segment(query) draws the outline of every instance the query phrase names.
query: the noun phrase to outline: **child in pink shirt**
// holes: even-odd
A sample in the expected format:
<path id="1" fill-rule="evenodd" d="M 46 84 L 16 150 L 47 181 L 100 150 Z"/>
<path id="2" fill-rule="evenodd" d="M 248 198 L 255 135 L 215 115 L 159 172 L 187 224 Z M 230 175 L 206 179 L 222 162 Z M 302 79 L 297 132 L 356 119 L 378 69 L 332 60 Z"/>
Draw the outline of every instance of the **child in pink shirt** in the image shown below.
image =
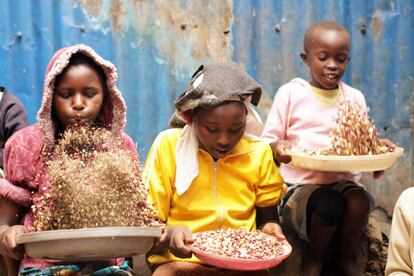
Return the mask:
<path id="1" fill-rule="evenodd" d="M 374 201 L 372 197 L 358 181 L 360 177 L 359 173 L 324 172 L 296 168 L 288 164 L 291 158 L 285 152 L 285 148 L 296 147 L 307 149 L 317 149 L 329 146 L 329 132 L 335 125 L 338 109 L 338 102 L 343 99 L 359 105 L 362 110 L 366 110 L 365 98 L 361 92 L 345 84 L 341 80 L 349 60 L 350 37 L 348 31 L 336 22 L 324 21 L 315 24 L 306 31 L 304 39 L 304 52 L 300 54 L 302 59 L 309 67 L 312 79 L 308 82 L 299 78 L 294 79 L 280 88 L 277 92 L 262 135 L 271 145 L 276 161 L 282 162 L 280 171 L 289 187 L 288 193 L 281 206 L 281 220 L 283 225 L 294 230 L 301 238 L 310 242 L 310 255 L 304 260 L 303 275 L 320 275 L 324 265 L 325 254 L 335 235 L 339 237 L 334 262 L 341 275 L 357 275 L 352 264 L 352 255 L 366 226 L 368 216 Z"/>

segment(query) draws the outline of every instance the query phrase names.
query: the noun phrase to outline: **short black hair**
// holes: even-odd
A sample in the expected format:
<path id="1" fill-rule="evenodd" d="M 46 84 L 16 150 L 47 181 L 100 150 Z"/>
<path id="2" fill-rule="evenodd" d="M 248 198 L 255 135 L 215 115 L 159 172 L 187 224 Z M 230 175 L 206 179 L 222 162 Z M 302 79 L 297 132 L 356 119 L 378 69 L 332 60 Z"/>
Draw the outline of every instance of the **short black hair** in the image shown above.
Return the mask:
<path id="1" fill-rule="evenodd" d="M 319 29 L 326 30 L 331 30 L 339 32 L 344 32 L 348 34 L 349 36 L 349 33 L 347 29 L 337 22 L 335 21 L 319 21 L 308 28 L 305 33 L 303 43 L 304 51 L 308 54 L 312 38 L 312 34 L 315 30 Z"/>

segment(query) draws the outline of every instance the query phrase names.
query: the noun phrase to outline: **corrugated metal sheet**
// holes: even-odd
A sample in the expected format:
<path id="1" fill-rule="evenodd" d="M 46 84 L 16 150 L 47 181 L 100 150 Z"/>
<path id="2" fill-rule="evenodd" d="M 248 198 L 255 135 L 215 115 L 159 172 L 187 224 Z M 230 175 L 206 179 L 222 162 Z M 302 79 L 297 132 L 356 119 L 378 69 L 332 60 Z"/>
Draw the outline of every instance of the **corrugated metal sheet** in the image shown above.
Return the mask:
<path id="1" fill-rule="evenodd" d="M 166 128 L 169 117 L 173 110 L 173 100 L 184 88 L 192 72 L 199 64 L 222 61 L 233 61 L 243 64 L 249 73 L 264 86 L 265 91 L 259 111 L 264 118 L 277 88 L 292 78 L 298 76 L 308 78 L 307 68 L 302 63 L 299 56 L 302 46 L 302 38 L 306 27 L 317 20 L 328 19 L 338 20 L 349 29 L 352 41 L 351 61 L 344 79 L 348 83 L 364 92 L 373 117 L 381 131 L 381 135 L 390 139 L 405 148 L 406 154 L 389 172 L 385 178 L 377 183 L 367 180 L 370 188 L 377 196 L 378 202 L 390 212 L 396 198 L 402 190 L 413 183 L 413 124 L 411 119 L 413 111 L 414 39 L 412 32 L 414 25 L 414 1 L 353 1 L 349 0 L 333 1 L 279 0 L 275 1 L 185 0 L 176 1 L 102 0 L 59 1 L 55 0 L 0 0 L 0 36 L 2 43 L 0 50 L 0 83 L 6 86 L 21 98 L 33 123 L 40 104 L 42 83 L 47 63 L 55 50 L 64 46 L 79 43 L 91 45 L 99 53 L 117 66 L 119 74 L 119 86 L 125 97 L 128 107 L 128 120 L 127 131 L 138 143 L 138 150 L 144 158 L 157 133 Z"/>

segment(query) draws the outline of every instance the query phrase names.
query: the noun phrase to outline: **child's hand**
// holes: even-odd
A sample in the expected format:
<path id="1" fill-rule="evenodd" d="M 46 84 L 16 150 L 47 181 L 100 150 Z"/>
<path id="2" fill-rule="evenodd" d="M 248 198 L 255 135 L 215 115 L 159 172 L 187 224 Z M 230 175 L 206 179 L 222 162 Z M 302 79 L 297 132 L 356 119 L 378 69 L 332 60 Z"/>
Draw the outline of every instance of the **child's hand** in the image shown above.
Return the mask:
<path id="1" fill-rule="evenodd" d="M 389 140 L 387 139 L 380 139 L 379 144 L 381 145 L 379 146 L 384 146 L 391 149 L 396 147 L 396 145 Z M 384 175 L 385 171 L 383 170 L 379 171 L 374 171 L 373 176 L 375 180 L 377 180 L 381 178 Z"/>
<path id="2" fill-rule="evenodd" d="M 278 140 L 270 145 L 273 153 L 273 156 L 278 165 L 280 165 L 280 163 L 289 163 L 291 160 L 291 156 L 287 154 L 286 153 L 286 149 L 290 149 L 291 147 L 291 143 L 285 140 Z"/>
<path id="3" fill-rule="evenodd" d="M 286 238 L 283 233 L 281 226 L 277 223 L 273 222 L 268 222 L 262 227 L 261 231 L 266 234 L 274 236 L 279 240 L 285 240 Z"/>
<path id="4" fill-rule="evenodd" d="M 7 255 L 14 259 L 19 260 L 23 259 L 24 253 L 24 248 L 23 246 L 16 243 L 16 239 L 17 235 L 25 233 L 25 229 L 24 226 L 20 225 L 16 225 L 7 228 L 0 234 L 2 239 L 1 242 L 2 249 L 2 253 Z"/>
<path id="5" fill-rule="evenodd" d="M 170 247 L 171 253 L 180 258 L 191 258 L 192 254 L 191 248 L 188 246 L 194 242 L 191 231 L 186 227 L 184 226 L 167 226 L 166 229 L 170 242 Z"/>
<path id="6" fill-rule="evenodd" d="M 160 227 L 161 232 L 161 236 L 158 240 L 156 239 L 155 238 L 153 246 L 150 252 L 150 254 L 155 254 L 160 253 L 164 251 L 169 248 L 170 239 L 168 236 L 167 230 L 167 226 L 163 225 L 165 226 Z"/>
<path id="7" fill-rule="evenodd" d="M 397 146 L 388 139 L 380 139 L 379 142 L 380 146 L 387 146 L 389 148 L 394 148 Z"/>

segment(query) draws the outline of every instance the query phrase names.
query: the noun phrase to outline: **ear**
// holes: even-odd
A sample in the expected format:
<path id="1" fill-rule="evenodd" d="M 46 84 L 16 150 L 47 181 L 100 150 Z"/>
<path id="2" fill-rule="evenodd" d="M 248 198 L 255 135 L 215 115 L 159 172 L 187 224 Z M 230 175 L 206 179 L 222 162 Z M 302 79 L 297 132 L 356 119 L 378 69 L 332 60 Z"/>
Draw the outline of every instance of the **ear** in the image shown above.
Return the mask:
<path id="1" fill-rule="evenodd" d="M 302 60 L 305 64 L 308 64 L 307 56 L 306 52 L 302 52 L 301 51 L 300 56 Z"/>
<path id="2" fill-rule="evenodd" d="M 187 124 L 191 124 L 193 122 L 194 118 L 194 113 L 192 109 L 190 110 L 186 110 L 188 111 L 183 112 L 182 117 L 183 117 L 183 121 Z"/>

